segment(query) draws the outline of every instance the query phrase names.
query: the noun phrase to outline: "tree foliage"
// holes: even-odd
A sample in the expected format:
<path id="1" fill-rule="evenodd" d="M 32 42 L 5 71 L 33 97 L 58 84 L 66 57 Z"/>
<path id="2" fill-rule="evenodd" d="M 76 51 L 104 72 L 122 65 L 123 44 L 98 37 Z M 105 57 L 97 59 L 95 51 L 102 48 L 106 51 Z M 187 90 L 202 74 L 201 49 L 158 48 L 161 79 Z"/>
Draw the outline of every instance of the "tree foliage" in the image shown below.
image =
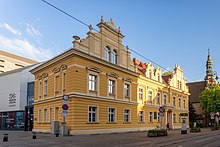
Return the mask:
<path id="1" fill-rule="evenodd" d="M 196 121 L 197 115 L 195 112 L 196 112 L 195 109 L 191 103 L 189 105 L 189 121 L 193 123 L 194 122 Z"/>
<path id="2" fill-rule="evenodd" d="M 213 99 L 213 106 L 214 112 L 220 112 L 220 86 L 218 85 L 214 85 L 216 86 L 213 86 L 209 88 L 207 88 L 201 93 L 200 98 L 200 106 L 204 111 L 206 115 L 209 115 L 212 110 L 212 97 Z"/>

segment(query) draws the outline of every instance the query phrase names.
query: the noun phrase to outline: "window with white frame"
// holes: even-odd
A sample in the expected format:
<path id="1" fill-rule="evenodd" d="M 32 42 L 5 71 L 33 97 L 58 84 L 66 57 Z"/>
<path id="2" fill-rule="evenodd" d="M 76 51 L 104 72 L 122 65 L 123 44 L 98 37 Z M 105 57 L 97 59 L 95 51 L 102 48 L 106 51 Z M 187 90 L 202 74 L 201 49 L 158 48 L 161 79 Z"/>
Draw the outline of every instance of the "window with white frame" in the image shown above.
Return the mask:
<path id="1" fill-rule="evenodd" d="M 98 111 L 97 113 L 97 107 L 91 106 L 89 106 L 89 110 L 88 115 L 89 115 L 88 122 L 92 123 L 97 122 L 97 117 L 98 113 L 97 115 Z"/>
<path id="2" fill-rule="evenodd" d="M 110 51 L 109 47 L 106 47 L 105 50 L 105 60 L 108 62 L 110 62 Z"/>
<path id="3" fill-rule="evenodd" d="M 112 55 L 112 62 L 113 64 L 117 64 L 117 54 L 116 50 L 113 50 Z"/>
<path id="4" fill-rule="evenodd" d="M 149 112 L 149 122 L 153 122 L 153 115 L 152 117 L 153 112 Z"/>
<path id="5" fill-rule="evenodd" d="M 129 109 L 125 109 L 124 112 L 124 122 L 130 122 L 130 110 Z"/>
<path id="6" fill-rule="evenodd" d="M 181 108 L 181 98 L 179 98 L 179 108 Z"/>
<path id="7" fill-rule="evenodd" d="M 44 95 L 45 97 L 48 93 L 48 80 L 45 80 L 44 83 Z"/>
<path id="8" fill-rule="evenodd" d="M 157 119 L 157 112 L 154 112 L 154 119 Z"/>
<path id="9" fill-rule="evenodd" d="M 176 97 L 174 95 L 173 100 L 173 105 L 175 108 L 176 104 Z"/>
<path id="10" fill-rule="evenodd" d="M 63 93 L 65 93 L 66 87 L 66 74 L 67 73 L 63 72 L 62 77 L 62 87 Z"/>
<path id="11" fill-rule="evenodd" d="M 183 102 L 184 110 L 186 107 L 186 102 L 184 98 Z"/>
<path id="12" fill-rule="evenodd" d="M 116 113 L 115 108 L 109 108 L 108 111 L 108 122 L 111 123 L 115 122 L 116 121 L 115 116 L 116 118 Z"/>
<path id="13" fill-rule="evenodd" d="M 54 113 L 54 120 L 57 121 L 58 121 L 59 117 L 59 107 L 55 107 L 54 110 L 55 108 Z"/>
<path id="14" fill-rule="evenodd" d="M 38 92 L 38 99 L 40 99 L 42 95 L 42 81 L 39 81 L 39 84 L 38 89 L 39 87 Z"/>
<path id="15" fill-rule="evenodd" d="M 59 79 L 60 79 L 59 75 L 55 75 L 55 83 L 54 81 L 55 87 L 55 94 L 59 93 Z"/>
<path id="16" fill-rule="evenodd" d="M 96 91 L 97 89 L 97 76 L 90 74 L 89 75 L 89 91 Z"/>
<path id="17" fill-rule="evenodd" d="M 41 109 L 38 109 L 38 123 L 41 123 Z"/>
<path id="18" fill-rule="evenodd" d="M 124 85 L 124 96 L 125 98 L 129 98 L 130 96 L 130 84 L 126 83 Z"/>
<path id="19" fill-rule="evenodd" d="M 115 93 L 115 81 L 111 79 L 109 79 L 108 84 L 108 92 L 110 95 L 114 95 Z"/>
<path id="20" fill-rule="evenodd" d="M 47 121 L 47 109 L 44 109 L 44 120 L 43 120 L 45 124 Z"/>
<path id="21" fill-rule="evenodd" d="M 157 93 L 157 104 L 160 104 L 160 93 Z"/>
<path id="22" fill-rule="evenodd" d="M 173 114 L 173 122 L 176 123 L 176 114 Z"/>
<path id="23" fill-rule="evenodd" d="M 161 122 L 161 117 L 159 113 L 158 114 L 157 121 L 160 122 Z"/>
<path id="24" fill-rule="evenodd" d="M 144 111 L 139 111 L 139 122 L 144 122 Z"/>
<path id="25" fill-rule="evenodd" d="M 152 91 L 150 90 L 148 90 L 148 101 L 151 102 L 152 100 Z"/>
<path id="26" fill-rule="evenodd" d="M 143 88 L 139 88 L 139 100 L 143 100 Z"/>
<path id="27" fill-rule="evenodd" d="M 167 96 L 168 95 L 164 94 L 163 103 L 165 106 L 167 103 Z"/>

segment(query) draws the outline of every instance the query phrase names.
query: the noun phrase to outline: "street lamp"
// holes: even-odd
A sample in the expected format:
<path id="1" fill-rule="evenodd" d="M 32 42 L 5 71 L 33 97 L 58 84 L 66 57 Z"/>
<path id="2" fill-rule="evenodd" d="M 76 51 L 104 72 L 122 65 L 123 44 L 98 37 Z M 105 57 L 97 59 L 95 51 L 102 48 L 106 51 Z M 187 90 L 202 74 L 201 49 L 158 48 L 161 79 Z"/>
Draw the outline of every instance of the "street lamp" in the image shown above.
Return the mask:
<path id="1" fill-rule="evenodd" d="M 212 116 L 213 115 L 212 117 L 211 115 L 211 128 L 213 129 L 214 126 L 214 113 L 215 115 L 214 110 L 214 99 L 213 101 L 214 97 L 214 92 L 216 91 L 212 92 L 212 110 L 211 114 Z M 212 72 L 211 82 L 211 86 L 213 86 L 213 79 L 214 77 L 217 82 L 218 79 L 217 72 L 215 71 Z"/>

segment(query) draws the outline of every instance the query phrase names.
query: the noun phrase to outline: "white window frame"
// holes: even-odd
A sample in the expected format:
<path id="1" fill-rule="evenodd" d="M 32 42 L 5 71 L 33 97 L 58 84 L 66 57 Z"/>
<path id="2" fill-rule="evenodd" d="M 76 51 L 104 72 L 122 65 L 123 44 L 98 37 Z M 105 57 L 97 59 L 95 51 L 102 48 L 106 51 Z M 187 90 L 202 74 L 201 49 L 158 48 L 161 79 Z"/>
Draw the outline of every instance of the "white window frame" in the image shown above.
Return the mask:
<path id="1" fill-rule="evenodd" d="M 167 105 L 167 94 L 164 94 L 163 97 L 163 104 L 166 105 Z"/>
<path id="2" fill-rule="evenodd" d="M 116 81 L 110 78 L 109 80 L 108 78 L 108 94 L 111 95 L 115 95 L 115 88 L 116 90 L 115 85 Z M 111 82 L 111 83 L 110 84 L 110 82 Z"/>
<path id="3" fill-rule="evenodd" d="M 48 95 L 48 79 L 45 79 L 44 82 L 44 86 L 43 84 L 44 90 L 44 97 Z"/>
<path id="4" fill-rule="evenodd" d="M 148 94 L 147 101 L 152 102 L 153 98 L 153 91 L 152 90 L 148 90 Z"/>
<path id="5" fill-rule="evenodd" d="M 57 74 L 54 75 L 54 95 L 57 96 L 55 95 L 59 94 L 60 88 L 59 90 L 60 87 L 59 82 L 60 78 L 59 80 L 60 76 L 58 72 Z M 58 82 L 58 86 L 57 83 L 57 81 Z M 58 77 L 58 81 L 57 80 Z"/>
<path id="6" fill-rule="evenodd" d="M 139 112 L 139 119 L 138 119 L 140 123 L 141 123 L 145 122 L 145 118 L 144 115 L 145 117 L 144 112 L 145 111 L 141 110 Z M 141 114 L 141 112 L 142 112 L 142 113 Z"/>
<path id="7" fill-rule="evenodd" d="M 66 71 L 62 71 L 62 94 L 65 94 L 66 88 Z"/>
<path id="8" fill-rule="evenodd" d="M 38 83 L 38 100 L 40 100 L 42 96 L 42 80 L 39 80 Z"/>
<path id="9" fill-rule="evenodd" d="M 117 65 L 117 59 L 118 55 L 116 50 L 113 50 L 112 53 L 112 63 Z"/>
<path id="10" fill-rule="evenodd" d="M 130 123 L 131 121 L 131 110 L 129 109 L 124 109 L 123 114 L 124 118 L 123 116 L 124 120 L 123 118 L 124 123 Z M 128 122 L 126 119 L 125 121 L 125 116 L 128 116 Z M 129 112 L 124 112 L 127 111 Z"/>
<path id="11" fill-rule="evenodd" d="M 143 91 L 144 91 L 142 87 L 139 87 L 138 92 L 138 99 L 141 101 L 143 101 Z"/>
<path id="12" fill-rule="evenodd" d="M 153 112 L 149 112 L 149 122 L 152 123 L 153 121 Z"/>
<path id="13" fill-rule="evenodd" d="M 176 98 L 177 97 L 173 96 L 173 106 L 176 107 Z"/>
<path id="14" fill-rule="evenodd" d="M 111 58 L 111 52 L 110 47 L 106 46 L 105 49 L 105 60 L 108 62 L 110 62 Z"/>
<path id="15" fill-rule="evenodd" d="M 116 108 L 110 107 L 108 109 L 108 123 L 116 123 Z M 111 120 L 113 114 L 113 121 L 111 121 Z M 114 110 L 114 112 L 113 112 L 109 110 Z"/>
<path id="16" fill-rule="evenodd" d="M 174 112 L 173 117 L 173 123 L 176 123 L 176 114 Z"/>
<path id="17" fill-rule="evenodd" d="M 98 123 L 99 121 L 99 110 L 98 106 L 94 106 L 90 105 L 89 107 L 88 105 L 88 121 L 87 119 L 88 123 Z M 95 121 L 93 121 L 93 115 L 91 115 L 92 116 L 90 121 L 90 118 L 90 114 L 95 114 Z M 95 108 L 95 111 L 90 111 L 90 108 Z"/>
<path id="18" fill-rule="evenodd" d="M 38 123 L 41 123 L 41 109 L 38 109 Z"/>
<path id="19" fill-rule="evenodd" d="M 125 99 L 126 99 L 130 100 L 131 98 L 131 83 L 127 82 L 124 82 L 123 92 L 124 98 Z M 126 84 L 128 87 L 128 89 L 126 89 L 127 92 L 125 94 L 125 86 Z M 124 95 L 127 94 L 129 95 Z"/>

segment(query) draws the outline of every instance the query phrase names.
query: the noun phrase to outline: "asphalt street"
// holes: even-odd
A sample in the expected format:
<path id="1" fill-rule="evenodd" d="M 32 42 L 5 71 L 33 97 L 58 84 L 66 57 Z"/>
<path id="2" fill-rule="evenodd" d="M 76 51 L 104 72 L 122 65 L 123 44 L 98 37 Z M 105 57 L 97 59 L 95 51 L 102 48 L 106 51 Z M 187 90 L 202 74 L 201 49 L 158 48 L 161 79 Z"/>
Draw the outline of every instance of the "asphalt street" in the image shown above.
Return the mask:
<path id="1" fill-rule="evenodd" d="M 197 133 L 190 133 L 189 130 L 187 134 L 181 134 L 179 130 L 168 130 L 168 136 L 160 137 L 147 137 L 147 132 L 136 132 L 104 134 L 85 135 L 69 136 L 61 136 L 57 137 L 54 135 L 41 133 L 37 133 L 36 139 L 32 139 L 32 132 L 16 131 L 0 131 L 0 136 L 1 140 L 0 143 L 0 147 L 35 147 L 33 146 L 42 147 L 140 147 L 182 147 L 189 147 L 191 144 L 194 147 L 220 147 L 220 130 L 213 131 L 209 128 L 204 128 L 201 132 Z M 3 142 L 3 134 L 8 133 L 8 142 Z"/>

